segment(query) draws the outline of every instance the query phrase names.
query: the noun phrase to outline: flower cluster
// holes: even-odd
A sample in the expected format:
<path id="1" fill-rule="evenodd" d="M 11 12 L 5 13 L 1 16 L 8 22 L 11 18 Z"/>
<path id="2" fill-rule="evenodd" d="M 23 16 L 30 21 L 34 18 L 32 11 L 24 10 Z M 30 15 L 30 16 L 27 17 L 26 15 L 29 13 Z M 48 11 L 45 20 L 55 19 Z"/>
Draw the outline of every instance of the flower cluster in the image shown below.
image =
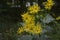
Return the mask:
<path id="1" fill-rule="evenodd" d="M 55 4 L 53 0 L 47 0 L 47 2 L 43 2 L 43 5 L 46 7 L 44 8 L 50 10 L 54 4 Z"/>
<path id="2" fill-rule="evenodd" d="M 28 8 L 28 12 L 25 13 L 21 15 L 24 22 L 24 26 L 23 27 L 18 29 L 18 33 L 21 33 L 25 31 L 26 32 L 33 34 L 40 34 L 42 31 L 41 24 L 40 23 L 36 23 L 35 25 L 35 17 L 33 13 L 37 13 L 39 11 L 39 7 L 38 4 L 35 4 L 29 7 Z M 30 13 L 31 13 L 31 14 L 30 15 Z"/>
<path id="3" fill-rule="evenodd" d="M 46 15 L 48 15 L 48 14 L 45 15 L 45 13 L 44 12 L 51 9 L 51 8 L 54 5 L 54 1 L 51 0 L 47 0 L 47 2 L 43 2 L 43 4 L 45 6 L 45 9 L 47 9 L 47 10 L 41 9 L 40 6 L 39 7 L 37 3 L 34 4 L 28 7 L 27 7 L 27 12 L 25 12 L 21 15 L 24 23 L 24 25 L 18 29 L 18 32 L 20 35 L 21 33 L 27 32 L 27 33 L 30 33 L 30 34 L 37 34 L 37 35 L 42 33 L 42 26 L 40 22 L 40 20 L 41 22 L 46 23 L 46 21 L 45 21 L 45 17 L 48 18 Z M 53 21 L 53 20 L 50 20 L 50 17 L 49 20 L 47 19 L 47 23 Z M 44 13 L 44 14 L 41 14 L 41 13 Z M 57 20 L 60 18 L 57 18 Z M 52 17 L 50 16 L 53 19 Z M 47 13 L 47 12 L 46 12 Z M 43 17 L 44 16 L 44 17 Z M 41 18 L 41 19 L 40 18 Z M 44 25 L 45 26 L 45 25 Z"/>

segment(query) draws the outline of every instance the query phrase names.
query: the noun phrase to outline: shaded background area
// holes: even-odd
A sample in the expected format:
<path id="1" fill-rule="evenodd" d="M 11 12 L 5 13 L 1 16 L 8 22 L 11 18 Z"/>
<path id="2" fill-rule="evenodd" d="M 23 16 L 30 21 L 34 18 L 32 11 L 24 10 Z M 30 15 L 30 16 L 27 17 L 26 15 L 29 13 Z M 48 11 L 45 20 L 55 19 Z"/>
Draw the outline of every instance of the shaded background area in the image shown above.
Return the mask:
<path id="1" fill-rule="evenodd" d="M 1 40 L 17 40 L 13 38 L 17 37 L 12 34 L 16 34 L 16 31 L 18 27 L 17 23 L 22 21 L 20 14 L 22 14 L 24 10 L 25 12 L 27 10 L 25 5 L 27 4 L 25 3 L 29 1 L 31 4 L 32 6 L 32 0 L 4 0 L 0 0 L 0 36 L 2 35 L 2 37 L 0 37 L 2 39 L 0 39 Z M 56 4 L 53 6 L 51 12 L 55 13 L 56 17 L 53 16 L 52 14 L 51 14 L 55 19 L 57 17 L 60 16 L 60 0 L 54 0 Z M 41 5 L 43 1 L 47 1 L 45 0 L 38 0 L 38 4 L 42 7 L 42 5 Z M 33 0 L 34 1 L 36 0 Z M 8 38 L 7 39 L 7 37 L 8 37 Z M 58 40 L 59 40 L 59 39 L 58 38 Z"/>

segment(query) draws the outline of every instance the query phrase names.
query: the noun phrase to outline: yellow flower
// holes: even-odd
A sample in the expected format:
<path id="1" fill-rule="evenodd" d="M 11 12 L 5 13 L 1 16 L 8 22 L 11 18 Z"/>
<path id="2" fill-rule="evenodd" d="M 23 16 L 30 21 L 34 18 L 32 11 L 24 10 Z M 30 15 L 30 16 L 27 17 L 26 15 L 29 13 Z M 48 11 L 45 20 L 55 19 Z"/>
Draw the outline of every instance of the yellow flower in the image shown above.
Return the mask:
<path id="1" fill-rule="evenodd" d="M 18 29 L 17 33 L 20 34 L 23 32 L 24 32 L 24 31 L 23 27 L 22 27 Z"/>
<path id="2" fill-rule="evenodd" d="M 34 27 L 33 32 L 35 34 L 40 34 L 42 31 L 41 25 L 39 24 L 38 24 Z"/>
<path id="3" fill-rule="evenodd" d="M 27 24 L 24 28 L 25 31 L 32 34 L 37 34 L 37 35 L 41 33 L 42 31 L 41 25 L 40 24 L 34 25 L 36 24 Z"/>
<path id="4" fill-rule="evenodd" d="M 47 2 L 43 2 L 43 5 L 46 7 L 44 8 L 50 10 L 54 4 L 55 4 L 53 0 L 47 0 Z"/>
<path id="5" fill-rule="evenodd" d="M 33 15 L 28 15 L 30 14 L 26 13 L 22 15 L 21 14 L 23 21 L 26 21 L 24 22 L 29 23 L 33 21 L 35 20 L 33 19 L 35 19 Z"/>
<path id="6" fill-rule="evenodd" d="M 28 8 L 28 12 L 29 10 L 31 14 L 34 14 L 38 12 L 39 10 L 40 12 L 40 6 L 39 8 L 38 4 L 35 4 L 29 7 Z"/>
<path id="7" fill-rule="evenodd" d="M 30 23 L 26 23 L 23 28 L 25 28 L 23 29 L 27 32 L 30 32 L 31 29 L 34 28 L 34 23 L 30 24 L 32 23 L 28 24 Z"/>
<path id="8" fill-rule="evenodd" d="M 60 20 L 60 16 L 56 18 L 56 20 Z"/>

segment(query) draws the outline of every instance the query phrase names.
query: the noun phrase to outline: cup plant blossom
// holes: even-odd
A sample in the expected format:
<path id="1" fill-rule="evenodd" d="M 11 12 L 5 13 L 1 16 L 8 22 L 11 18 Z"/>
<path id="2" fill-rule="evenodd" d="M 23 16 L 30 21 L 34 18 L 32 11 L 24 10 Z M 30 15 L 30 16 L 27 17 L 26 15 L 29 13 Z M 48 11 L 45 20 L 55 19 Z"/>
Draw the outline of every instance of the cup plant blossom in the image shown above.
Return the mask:
<path id="1" fill-rule="evenodd" d="M 29 7 L 28 6 L 28 11 L 24 13 L 21 15 L 24 23 L 24 26 L 18 29 L 18 33 L 20 33 L 24 32 L 24 31 L 29 33 L 32 34 L 40 34 L 42 32 L 42 28 L 40 23 L 39 22 L 35 23 L 36 17 L 35 19 L 35 14 L 39 12 L 40 10 L 39 6 L 37 5 L 39 4 L 35 4 L 33 5 Z"/>
<path id="2" fill-rule="evenodd" d="M 57 18 L 56 19 L 52 17 L 50 14 L 51 12 L 50 11 L 52 8 L 54 6 L 55 2 L 53 0 L 48 0 L 44 2 L 42 4 L 44 7 L 43 9 L 38 5 L 38 3 L 36 3 L 32 5 L 27 7 L 27 11 L 26 12 L 24 11 L 21 15 L 22 16 L 23 23 L 22 26 L 19 27 L 17 31 L 17 33 L 20 35 L 22 34 L 23 35 L 23 34 L 29 34 L 29 35 L 42 35 L 46 29 L 45 28 L 47 27 L 48 28 L 47 26 L 49 26 L 51 22 L 53 22 L 56 23 L 56 26 L 58 24 L 55 20 L 59 20 L 60 19 L 60 17 Z M 47 24 L 49 24 L 47 25 Z M 58 26 L 60 26 L 58 25 Z"/>

